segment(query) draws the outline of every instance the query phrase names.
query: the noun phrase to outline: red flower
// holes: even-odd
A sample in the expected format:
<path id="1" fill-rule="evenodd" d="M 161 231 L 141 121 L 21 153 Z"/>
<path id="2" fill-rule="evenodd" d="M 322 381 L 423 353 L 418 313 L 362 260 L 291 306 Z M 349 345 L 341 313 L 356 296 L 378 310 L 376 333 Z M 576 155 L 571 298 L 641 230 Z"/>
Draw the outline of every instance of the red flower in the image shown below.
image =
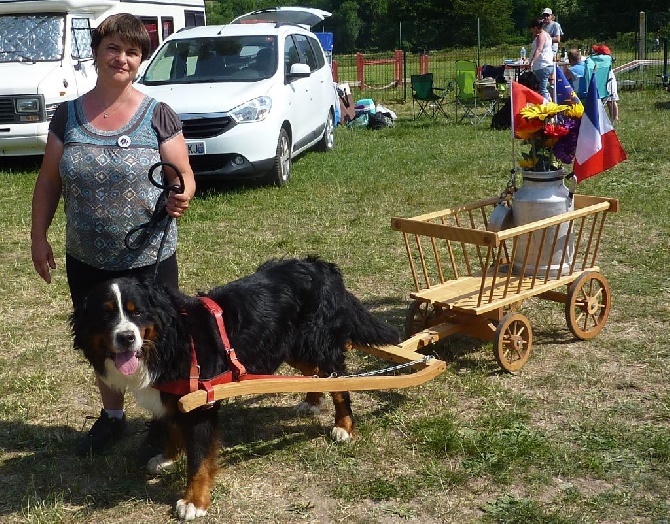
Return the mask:
<path id="1" fill-rule="evenodd" d="M 547 138 L 553 138 L 558 139 L 563 136 L 567 135 L 569 133 L 569 129 L 562 125 L 553 124 L 549 123 L 551 124 L 546 124 L 544 129 L 544 133 Z"/>

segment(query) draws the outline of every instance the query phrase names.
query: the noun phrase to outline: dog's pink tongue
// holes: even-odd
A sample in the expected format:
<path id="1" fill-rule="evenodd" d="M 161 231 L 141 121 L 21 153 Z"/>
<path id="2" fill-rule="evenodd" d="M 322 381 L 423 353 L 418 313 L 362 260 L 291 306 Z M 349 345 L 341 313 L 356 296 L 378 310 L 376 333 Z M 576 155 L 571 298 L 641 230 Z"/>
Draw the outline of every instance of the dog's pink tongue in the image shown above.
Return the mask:
<path id="1" fill-rule="evenodd" d="M 117 368 L 122 374 L 127 376 L 135 373 L 139 365 L 139 361 L 134 351 L 126 351 L 128 352 L 118 353 L 115 356 L 115 364 Z"/>

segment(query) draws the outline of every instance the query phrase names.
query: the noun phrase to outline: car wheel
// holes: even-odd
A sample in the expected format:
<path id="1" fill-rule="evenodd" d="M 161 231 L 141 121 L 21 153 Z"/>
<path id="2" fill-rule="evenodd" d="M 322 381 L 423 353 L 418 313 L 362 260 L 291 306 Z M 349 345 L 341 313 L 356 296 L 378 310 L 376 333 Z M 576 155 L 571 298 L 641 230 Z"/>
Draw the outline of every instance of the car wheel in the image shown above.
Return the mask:
<path id="1" fill-rule="evenodd" d="M 326 120 L 324 133 L 322 138 L 318 144 L 317 149 L 325 152 L 332 151 L 334 147 L 334 117 L 332 111 L 328 111 L 328 115 Z"/>
<path id="2" fill-rule="evenodd" d="M 286 129 L 282 128 L 280 131 L 277 145 L 275 161 L 273 166 L 267 176 L 267 182 L 278 186 L 282 186 L 288 183 L 291 175 L 292 162 L 291 159 L 291 141 Z"/>

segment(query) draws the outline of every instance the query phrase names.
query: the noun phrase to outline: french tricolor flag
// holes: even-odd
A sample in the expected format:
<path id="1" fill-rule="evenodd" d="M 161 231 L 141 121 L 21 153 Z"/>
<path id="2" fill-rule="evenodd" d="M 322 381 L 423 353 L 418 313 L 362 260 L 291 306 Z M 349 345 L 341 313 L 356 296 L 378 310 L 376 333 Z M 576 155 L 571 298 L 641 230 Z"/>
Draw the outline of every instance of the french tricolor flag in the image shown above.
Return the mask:
<path id="1" fill-rule="evenodd" d="M 573 168 L 578 183 L 589 177 L 593 176 L 606 170 L 626 159 L 627 157 L 608 118 L 603 105 L 599 99 L 596 84 L 596 75 L 592 75 L 588 91 L 585 109 L 580 125 Z"/>

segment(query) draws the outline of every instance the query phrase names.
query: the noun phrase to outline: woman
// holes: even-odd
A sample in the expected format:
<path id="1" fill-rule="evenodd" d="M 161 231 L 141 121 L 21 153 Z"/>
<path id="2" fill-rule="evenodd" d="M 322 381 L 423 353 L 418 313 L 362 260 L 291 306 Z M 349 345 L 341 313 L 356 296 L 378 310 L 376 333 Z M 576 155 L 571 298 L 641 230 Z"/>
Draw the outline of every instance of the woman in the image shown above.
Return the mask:
<path id="1" fill-rule="evenodd" d="M 169 217 L 179 218 L 184 214 L 195 191 L 195 184 L 179 119 L 171 108 L 137 91 L 132 85 L 142 60 L 150 55 L 150 38 L 144 26 L 134 15 L 123 13 L 110 16 L 92 31 L 92 48 L 98 75 L 95 87 L 78 99 L 61 104 L 52 119 L 44 156 L 34 190 L 32 206 L 31 250 L 34 268 L 47 283 L 51 283 L 51 270 L 57 268 L 47 233 L 62 194 L 66 219 L 66 271 L 73 307 L 77 306 L 96 283 L 120 276 L 151 276 L 156 268 L 156 280 L 175 289 L 178 285 L 176 246 L 177 234 L 174 219 L 165 232 L 166 219 L 152 233 L 148 242 L 138 249 L 130 249 L 123 243 L 128 230 L 148 221 L 161 190 L 153 186 L 148 179 L 148 169 L 158 161 L 170 162 L 181 171 L 184 182 L 184 193 L 170 192 L 166 207 Z M 124 394 L 108 387 L 96 376 L 103 407 L 100 416 L 77 448 L 79 455 L 98 454 L 121 437 L 125 429 Z M 165 168 L 163 173 L 167 183 L 174 183 L 177 177 L 173 169 Z M 163 232 L 167 235 L 160 262 L 156 261 Z"/>
<path id="2" fill-rule="evenodd" d="M 543 29 L 544 23 L 542 19 L 533 19 L 529 25 L 531 31 L 534 37 L 531 48 L 531 56 L 529 64 L 531 70 L 538 80 L 539 86 L 538 92 L 548 101 L 551 99 L 548 89 L 549 76 L 553 73 L 554 63 L 554 55 L 552 49 L 552 40 L 548 33 Z"/>

